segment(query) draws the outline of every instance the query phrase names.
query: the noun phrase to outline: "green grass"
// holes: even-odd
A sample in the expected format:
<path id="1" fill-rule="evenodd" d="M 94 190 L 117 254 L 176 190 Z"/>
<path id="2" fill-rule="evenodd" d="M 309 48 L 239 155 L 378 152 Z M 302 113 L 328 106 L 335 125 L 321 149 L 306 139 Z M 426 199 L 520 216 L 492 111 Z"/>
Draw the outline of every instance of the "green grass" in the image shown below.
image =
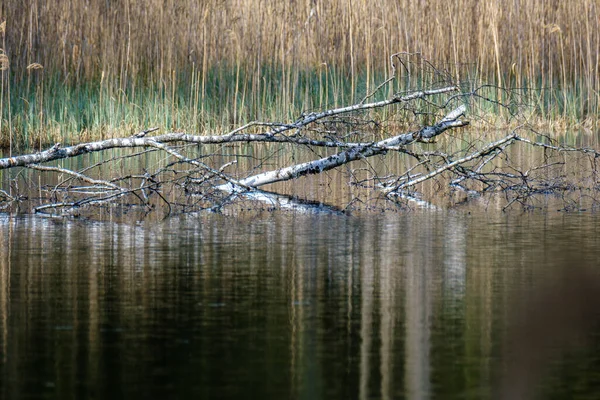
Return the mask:
<path id="1" fill-rule="evenodd" d="M 79 141 L 127 135 L 148 127 L 157 126 L 163 130 L 220 134 L 252 120 L 287 122 L 296 118 L 303 112 L 349 104 L 365 93 L 367 81 L 355 85 L 355 94 L 351 93 L 352 85 L 348 77 L 335 71 L 309 70 L 289 72 L 276 68 L 265 68 L 258 74 L 233 67 L 220 67 L 209 70 L 204 79 L 193 70 L 171 76 L 169 84 L 147 79 L 130 80 L 126 83 L 101 77 L 78 84 L 64 82 L 57 76 L 37 76 L 37 82 L 17 81 L 11 83 L 10 99 L 7 95 L 1 116 L 3 120 L 0 145 L 8 146 L 11 126 L 13 144 L 19 146 L 46 145 L 59 141 L 65 144 Z M 10 101 L 10 116 L 6 103 Z"/>
<path id="2" fill-rule="evenodd" d="M 204 77 L 193 68 L 170 76 L 162 80 L 147 75 L 125 81 L 109 76 L 101 76 L 77 83 L 63 81 L 58 74 L 51 75 L 39 70 L 29 80 L 10 81 L 10 98 L 4 90 L 4 102 L 1 110 L 2 126 L 0 146 L 36 146 L 41 148 L 57 142 L 68 144 L 90 140 L 129 135 L 145 128 L 157 126 L 163 131 L 186 131 L 191 133 L 222 134 L 249 121 L 288 122 L 299 117 L 302 112 L 322 110 L 359 101 L 367 92 L 385 79 L 383 74 L 358 75 L 352 80 L 348 73 L 325 67 L 292 71 L 277 67 L 263 67 L 259 72 L 235 66 L 220 65 L 209 69 Z M 513 112 L 525 110 L 531 121 L 582 121 L 593 115 L 593 108 L 598 106 L 584 101 L 585 88 L 578 84 L 568 88 L 559 88 L 558 84 L 544 89 L 520 89 L 513 92 L 499 91 L 492 87 L 480 93 L 485 97 L 510 104 Z M 490 103 L 479 102 L 474 117 L 506 114 L 504 110 Z M 392 117 L 393 110 L 377 111 L 377 119 L 384 120 Z M 371 101 L 388 97 L 391 89 L 387 88 L 380 91 Z M 503 80 L 511 87 L 522 88 L 526 86 L 507 77 Z M 542 87 L 544 83 L 540 80 L 532 87 Z"/>

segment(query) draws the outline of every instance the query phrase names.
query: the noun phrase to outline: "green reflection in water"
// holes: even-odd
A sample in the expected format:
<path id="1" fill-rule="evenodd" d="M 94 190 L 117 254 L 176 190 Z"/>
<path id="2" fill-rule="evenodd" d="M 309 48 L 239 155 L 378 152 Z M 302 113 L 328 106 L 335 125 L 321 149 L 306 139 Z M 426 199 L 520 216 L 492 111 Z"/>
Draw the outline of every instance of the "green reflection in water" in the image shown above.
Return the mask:
<path id="1" fill-rule="evenodd" d="M 508 365 L 502 349 L 517 302 L 528 304 L 535 290 L 557 276 L 562 265 L 570 262 L 575 247 L 581 261 L 595 267 L 600 253 L 596 214 L 499 215 L 419 212 L 409 214 L 360 217 L 297 215 L 276 212 L 260 218 L 237 218 L 215 215 L 174 218 L 162 222 L 137 225 L 97 223 L 24 217 L 0 216 L 0 393 L 2 398 L 133 398 L 138 397 L 189 398 L 491 398 L 496 390 L 496 378 Z M 541 382 L 557 398 L 568 393 L 594 394 L 598 358 L 591 351 L 577 351 L 553 360 Z"/>

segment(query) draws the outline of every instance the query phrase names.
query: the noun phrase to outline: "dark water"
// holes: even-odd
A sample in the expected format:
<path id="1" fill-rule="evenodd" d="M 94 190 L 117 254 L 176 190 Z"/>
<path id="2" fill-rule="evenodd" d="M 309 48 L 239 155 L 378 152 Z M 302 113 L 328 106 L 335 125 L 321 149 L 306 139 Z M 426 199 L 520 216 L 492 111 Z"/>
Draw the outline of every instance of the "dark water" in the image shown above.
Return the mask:
<path id="1" fill-rule="evenodd" d="M 493 398 L 502 385 L 502 376 L 508 376 L 509 386 L 528 373 L 525 386 L 538 392 L 542 398 L 594 398 L 600 388 L 600 361 L 595 314 L 583 310 L 581 320 L 593 322 L 589 326 L 563 316 L 597 303 L 593 292 L 560 290 L 565 267 L 575 275 L 585 266 L 591 283 L 600 257 L 600 217 L 594 213 L 566 214 L 472 214 L 457 212 L 417 212 L 358 217 L 275 213 L 258 216 L 197 215 L 138 225 L 102 223 L 32 217 L 0 216 L 0 397 L 4 399 L 39 398 L 151 398 L 172 399 L 253 398 L 302 399 Z M 531 306 L 533 315 L 541 315 L 536 339 L 510 349 L 515 317 Z M 546 286 L 560 299 L 541 309 L 534 306 Z M 581 331 L 561 341 L 561 327 Z M 528 352 L 543 358 L 540 362 L 527 364 Z M 536 345 L 550 339 L 542 351 Z"/>

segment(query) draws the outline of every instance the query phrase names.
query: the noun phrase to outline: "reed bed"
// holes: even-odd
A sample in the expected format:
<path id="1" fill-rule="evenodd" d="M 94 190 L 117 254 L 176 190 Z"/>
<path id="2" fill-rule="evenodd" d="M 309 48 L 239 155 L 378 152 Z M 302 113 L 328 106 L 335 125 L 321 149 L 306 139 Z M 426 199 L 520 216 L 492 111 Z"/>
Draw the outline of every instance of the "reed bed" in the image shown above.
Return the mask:
<path id="1" fill-rule="evenodd" d="M 307 0 L 290 2 L 273 0 L 208 0 L 200 1 L 150 0 L 91 1 L 5 0 L 0 7 L 0 116 L 0 144 L 4 146 L 79 140 L 83 137 L 109 136 L 153 125 L 168 129 L 223 131 L 252 119 L 286 120 L 306 110 L 350 102 L 370 91 L 390 72 L 389 56 L 397 51 L 419 52 L 462 79 L 473 77 L 497 85 L 537 89 L 536 106 L 542 118 L 593 126 L 597 121 L 600 99 L 600 0 L 547 1 L 399 0 Z"/>

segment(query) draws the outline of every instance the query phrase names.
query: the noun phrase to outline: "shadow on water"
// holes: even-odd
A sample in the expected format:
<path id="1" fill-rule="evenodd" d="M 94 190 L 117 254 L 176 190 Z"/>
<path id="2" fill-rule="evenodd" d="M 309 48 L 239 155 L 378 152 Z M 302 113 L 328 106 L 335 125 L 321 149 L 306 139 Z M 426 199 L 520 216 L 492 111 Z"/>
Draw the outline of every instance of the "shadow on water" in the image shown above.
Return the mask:
<path id="1" fill-rule="evenodd" d="M 272 212 L 265 215 L 243 214 L 233 217 L 199 214 L 137 224 L 118 224 L 32 217 L 0 216 L 0 398 L 383 398 L 494 398 L 504 377 L 526 364 L 533 347 L 518 348 L 517 358 L 510 344 L 516 333 L 517 343 L 536 343 L 535 337 L 562 337 L 568 339 L 542 342 L 542 347 L 558 346 L 569 351 L 548 353 L 523 387 L 549 398 L 582 397 L 596 393 L 599 382 L 598 324 L 581 324 L 575 335 L 580 346 L 569 346 L 569 336 L 555 334 L 575 320 L 568 318 L 570 309 L 583 310 L 584 302 L 552 296 L 585 297 L 595 301 L 596 292 L 560 289 L 565 266 L 572 269 L 580 264 L 588 268 L 585 276 L 595 278 L 600 255 L 598 215 L 592 213 L 507 215 L 453 212 L 420 212 L 366 216 L 308 215 Z M 538 315 L 537 331 L 519 326 L 519 309 Z M 533 339 L 520 332 L 518 326 L 534 334 Z M 564 312 L 548 312 L 561 306 Z"/>

